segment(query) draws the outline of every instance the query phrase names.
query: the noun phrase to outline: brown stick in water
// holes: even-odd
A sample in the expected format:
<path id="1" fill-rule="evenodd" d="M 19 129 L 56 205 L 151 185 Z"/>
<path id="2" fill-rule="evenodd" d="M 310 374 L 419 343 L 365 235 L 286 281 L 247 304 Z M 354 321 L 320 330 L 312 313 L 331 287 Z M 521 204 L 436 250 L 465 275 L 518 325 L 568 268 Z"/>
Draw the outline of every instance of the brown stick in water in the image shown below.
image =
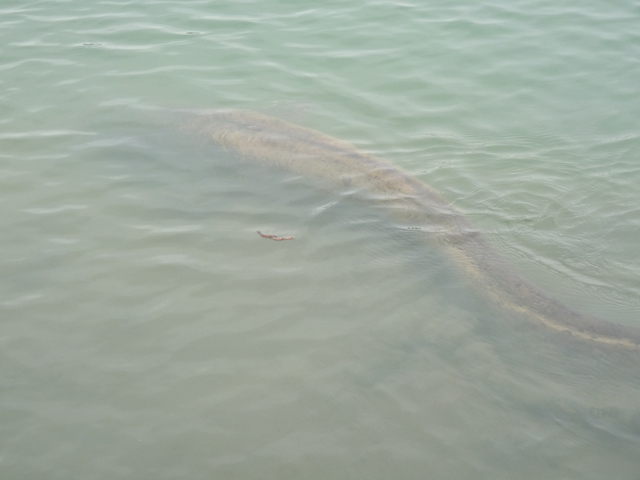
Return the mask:
<path id="1" fill-rule="evenodd" d="M 285 237 L 278 237 L 275 235 L 265 234 L 262 232 L 258 230 L 257 232 L 261 237 L 269 239 L 276 241 L 291 240 L 295 239 L 294 238 L 293 236 Z"/>

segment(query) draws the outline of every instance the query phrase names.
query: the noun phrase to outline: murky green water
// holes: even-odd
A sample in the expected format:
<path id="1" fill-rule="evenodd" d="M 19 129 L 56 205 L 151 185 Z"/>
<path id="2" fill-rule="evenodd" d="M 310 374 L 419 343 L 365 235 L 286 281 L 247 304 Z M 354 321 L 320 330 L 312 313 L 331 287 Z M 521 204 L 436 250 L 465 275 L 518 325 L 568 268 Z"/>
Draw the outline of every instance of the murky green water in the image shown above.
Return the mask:
<path id="1" fill-rule="evenodd" d="M 305 178 L 239 163 L 234 156 L 180 135 L 180 109 L 230 107 L 265 112 L 351 142 L 410 171 L 463 210 L 524 275 L 568 305 L 615 322 L 640 327 L 640 29 L 640 7 L 633 2 L 361 2 L 71 1 L 7 1 L 0 6 L 0 477 L 4 479 L 259 479 L 414 479 L 636 479 L 640 468 L 640 354 L 602 349 L 535 328 L 485 302 L 443 254 L 359 198 L 326 189 Z M 288 243 L 260 239 L 255 230 L 296 237 Z"/>

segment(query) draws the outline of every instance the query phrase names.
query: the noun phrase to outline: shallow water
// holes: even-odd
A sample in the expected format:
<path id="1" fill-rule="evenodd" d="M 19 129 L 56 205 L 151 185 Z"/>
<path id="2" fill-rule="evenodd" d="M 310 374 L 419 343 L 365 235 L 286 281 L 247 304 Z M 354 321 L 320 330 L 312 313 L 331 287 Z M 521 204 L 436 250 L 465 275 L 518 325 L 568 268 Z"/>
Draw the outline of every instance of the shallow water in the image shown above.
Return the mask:
<path id="1" fill-rule="evenodd" d="M 0 252 L 0 473 L 2 478 L 350 478 L 635 479 L 640 468 L 640 378 L 637 353 L 607 350 L 538 329 L 484 301 L 442 253 L 362 199 L 284 172 L 266 171 L 180 134 L 180 109 L 229 107 L 262 111 L 351 142 L 408 170 L 460 208 L 522 274 L 566 304 L 611 321 L 640 327 L 640 134 L 638 7 L 631 2 L 394 2 L 328 2 L 186 2 L 4 2 L 0 9 Z M 276 243 L 260 238 L 256 229 L 296 239 Z"/>

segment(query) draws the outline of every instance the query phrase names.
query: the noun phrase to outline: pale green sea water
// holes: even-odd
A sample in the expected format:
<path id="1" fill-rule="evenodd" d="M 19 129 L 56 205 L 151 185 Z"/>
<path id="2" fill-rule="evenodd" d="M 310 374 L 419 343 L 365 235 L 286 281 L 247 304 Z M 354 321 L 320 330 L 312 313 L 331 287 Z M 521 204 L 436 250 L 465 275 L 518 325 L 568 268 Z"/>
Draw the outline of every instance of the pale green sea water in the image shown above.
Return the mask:
<path id="1" fill-rule="evenodd" d="M 640 355 L 600 349 L 536 329 L 486 303 L 443 255 L 360 199 L 321 188 L 307 179 L 239 164 L 233 156 L 180 135 L 180 109 L 229 107 L 262 111 L 349 141 L 412 172 L 461 208 L 521 273 L 567 304 L 614 322 L 640 326 L 640 4 L 630 1 L 326 2 L 280 1 L 2 1 L 0 10 L 0 479 L 638 479 L 640 470 Z M 256 229 L 297 237 L 292 243 L 261 240 Z"/>

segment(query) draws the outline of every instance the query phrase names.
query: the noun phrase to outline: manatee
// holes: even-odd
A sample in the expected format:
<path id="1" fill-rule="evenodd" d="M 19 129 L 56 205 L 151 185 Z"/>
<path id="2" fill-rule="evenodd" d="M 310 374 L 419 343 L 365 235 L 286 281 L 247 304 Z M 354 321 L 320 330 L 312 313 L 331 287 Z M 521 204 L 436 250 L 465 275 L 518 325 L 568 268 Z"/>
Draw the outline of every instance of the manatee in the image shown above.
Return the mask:
<path id="1" fill-rule="evenodd" d="M 562 304 L 521 276 L 473 226 L 463 213 L 453 206 L 437 191 L 395 165 L 363 151 L 346 141 L 266 115 L 250 111 L 225 109 L 186 113 L 180 131 L 235 153 L 240 158 L 323 181 L 341 189 L 348 188 L 367 192 L 370 200 L 389 208 L 390 212 L 401 220 L 416 225 L 428 225 L 428 230 L 437 234 L 424 234 L 431 242 L 435 241 L 455 262 L 482 294 L 500 306 L 547 328 L 568 334 L 579 339 L 604 345 L 634 349 L 640 348 L 640 329 L 607 321 L 575 310 Z"/>

